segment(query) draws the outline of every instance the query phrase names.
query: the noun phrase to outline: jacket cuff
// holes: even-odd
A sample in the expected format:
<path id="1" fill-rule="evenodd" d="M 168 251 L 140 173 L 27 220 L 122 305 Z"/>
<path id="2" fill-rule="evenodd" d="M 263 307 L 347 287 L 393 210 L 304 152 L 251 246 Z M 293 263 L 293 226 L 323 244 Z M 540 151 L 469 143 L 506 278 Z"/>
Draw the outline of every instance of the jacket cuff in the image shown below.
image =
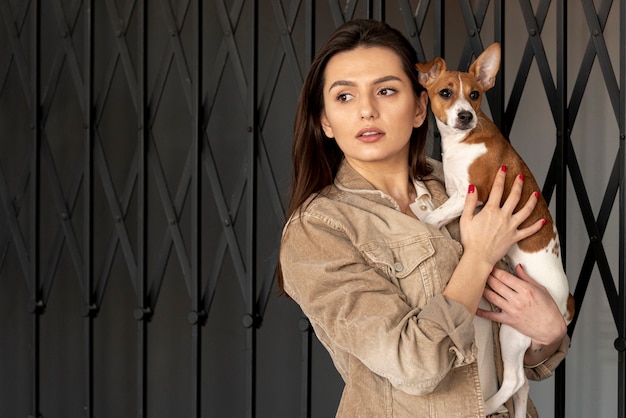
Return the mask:
<path id="1" fill-rule="evenodd" d="M 565 335 L 560 346 L 554 354 L 539 364 L 532 366 L 525 366 L 525 371 L 526 375 L 529 380 L 538 381 L 543 380 L 553 375 L 554 371 L 565 357 L 567 354 L 570 344 L 570 339 L 568 335 Z"/>
<path id="2" fill-rule="evenodd" d="M 449 351 L 455 355 L 454 367 L 460 367 L 475 362 L 477 354 L 477 348 L 474 342 L 475 338 L 475 330 L 472 316 L 463 304 L 439 294 L 435 296 L 421 311 L 418 315 L 419 320 L 426 320 L 436 324 L 438 329 L 447 334 L 451 343 Z"/>

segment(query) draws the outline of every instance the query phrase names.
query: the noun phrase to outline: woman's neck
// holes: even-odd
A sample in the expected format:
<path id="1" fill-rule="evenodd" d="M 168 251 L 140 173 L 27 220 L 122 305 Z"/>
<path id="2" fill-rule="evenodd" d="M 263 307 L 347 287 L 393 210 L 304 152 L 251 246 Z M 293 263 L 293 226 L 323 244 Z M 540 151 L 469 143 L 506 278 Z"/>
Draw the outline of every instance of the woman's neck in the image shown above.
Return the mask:
<path id="1" fill-rule="evenodd" d="M 415 201 L 416 197 L 415 187 L 409 177 L 409 169 L 408 164 L 383 165 L 368 163 L 356 162 L 347 160 L 354 170 L 371 183 L 377 189 L 392 197 L 398 204 L 402 212 L 412 215 L 409 205 Z"/>

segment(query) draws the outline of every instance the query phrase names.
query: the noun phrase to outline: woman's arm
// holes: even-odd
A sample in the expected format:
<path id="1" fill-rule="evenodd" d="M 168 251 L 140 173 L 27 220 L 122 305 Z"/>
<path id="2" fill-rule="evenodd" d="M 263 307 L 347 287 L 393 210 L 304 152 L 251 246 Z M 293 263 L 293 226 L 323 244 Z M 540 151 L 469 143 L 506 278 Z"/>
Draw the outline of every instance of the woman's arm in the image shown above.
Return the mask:
<path id="1" fill-rule="evenodd" d="M 300 218 L 289 223 L 283 236 L 280 258 L 283 270 L 285 291 L 297 302 L 313 325 L 316 334 L 333 356 L 340 373 L 348 373 L 342 360 L 347 352 L 357 358 L 372 371 L 388 379 L 396 387 L 408 393 L 422 395 L 432 392 L 452 368 L 473 362 L 475 358 L 473 317 L 461 304 L 440 295 L 433 296 L 424 306 L 416 307 L 410 305 L 398 285 L 367 261 L 335 219 L 305 213 Z M 415 273 L 419 277 L 402 280 L 419 280 L 420 271 L 418 266 Z"/>

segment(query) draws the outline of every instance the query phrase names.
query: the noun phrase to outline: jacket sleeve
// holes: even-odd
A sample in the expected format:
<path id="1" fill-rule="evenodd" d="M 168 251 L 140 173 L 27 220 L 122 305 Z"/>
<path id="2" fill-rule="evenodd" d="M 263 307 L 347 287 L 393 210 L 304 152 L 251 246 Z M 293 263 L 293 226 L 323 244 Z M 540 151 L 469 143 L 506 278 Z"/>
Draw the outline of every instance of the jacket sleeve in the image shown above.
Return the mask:
<path id="1" fill-rule="evenodd" d="M 306 215 L 289 222 L 284 231 L 281 248 L 281 261 L 285 290 L 299 305 L 312 323 L 318 337 L 333 357 L 349 354 L 357 358 L 373 372 L 388 379 L 393 386 L 409 394 L 422 395 L 432 392 L 452 368 L 475 362 L 476 355 L 472 317 L 464 306 L 439 294 L 419 309 L 409 306 L 401 290 L 379 271 L 368 264 L 344 231 L 330 220 Z M 341 368 L 341 362 L 334 361 L 337 367 Z M 338 370 L 343 375 L 346 370 Z"/>
<path id="2" fill-rule="evenodd" d="M 554 371 L 566 356 L 570 345 L 570 339 L 567 334 L 563 339 L 559 349 L 551 356 L 539 364 L 532 366 L 525 366 L 525 371 L 526 375 L 529 380 L 540 381 L 550 377 L 553 375 Z"/>

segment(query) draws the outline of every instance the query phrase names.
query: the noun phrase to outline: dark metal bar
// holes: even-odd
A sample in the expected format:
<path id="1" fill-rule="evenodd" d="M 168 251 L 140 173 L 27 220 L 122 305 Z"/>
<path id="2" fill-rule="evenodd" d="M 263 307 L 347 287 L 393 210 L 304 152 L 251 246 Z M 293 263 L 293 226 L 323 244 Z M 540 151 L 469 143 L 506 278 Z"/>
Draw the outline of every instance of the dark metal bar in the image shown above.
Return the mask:
<path id="1" fill-rule="evenodd" d="M 385 21 L 386 17 L 386 12 L 385 14 L 386 8 L 386 1 L 384 0 L 378 0 L 376 4 L 376 6 L 374 10 L 374 18 L 381 21 Z"/>
<path id="2" fill-rule="evenodd" d="M 192 310 L 188 319 L 192 327 L 191 356 L 192 381 L 191 386 L 191 417 L 201 418 L 202 406 L 202 366 L 202 328 L 206 314 L 202 308 L 202 276 L 201 272 L 202 260 L 202 180 L 202 146 L 204 138 L 202 101 L 203 47 L 203 0 L 197 0 L 195 13 L 197 30 L 196 37 L 196 50 L 195 81 L 193 93 L 193 121 L 192 156 L 191 197 L 192 201 L 191 214 L 191 288 Z"/>
<path id="3" fill-rule="evenodd" d="M 508 126 L 509 132 L 515 118 L 521 99 L 533 59 L 533 47 L 530 39 L 527 39 L 522 57 L 509 98 L 505 115 L 506 119 L 503 123 L 504 126 Z M 532 36 L 542 32 L 546 17 L 550 8 L 551 0 L 541 0 L 536 9 L 536 14 L 534 19 L 534 23 L 528 33 Z M 532 8 L 530 8 L 531 13 L 532 15 Z M 534 27 L 536 23 L 536 28 Z"/>
<path id="4" fill-rule="evenodd" d="M 305 75 L 309 67 L 316 52 L 315 38 L 316 18 L 315 8 L 316 6 L 316 0 L 305 0 L 305 46 L 304 44 L 305 51 L 305 59 L 304 66 L 301 73 Z"/>
<path id="5" fill-rule="evenodd" d="M 542 80 L 545 93 L 549 103 L 554 120 L 555 126 L 559 126 L 558 115 L 559 113 L 557 92 L 546 54 L 541 39 L 541 33 L 543 22 L 539 24 L 533 12 L 533 6 L 529 0 L 520 0 L 520 6 L 529 35 L 529 42 L 532 47 L 532 52 L 537 63 L 537 69 L 538 69 Z M 525 54 L 524 58 L 529 60 L 524 62 L 519 68 L 526 67 L 525 78 L 528 74 L 528 68 L 531 64 L 533 58 L 531 54 Z M 549 8 L 549 3 L 543 10 L 540 3 L 537 13 L 547 13 Z M 557 27 L 558 36 L 564 36 Z"/>
<path id="6" fill-rule="evenodd" d="M 311 408 L 312 402 L 311 391 L 312 351 L 312 343 L 313 331 L 309 320 L 305 317 L 300 319 L 298 326 L 302 334 L 301 367 L 301 401 L 300 418 L 307 418 L 311 417 Z"/>
<path id="7" fill-rule="evenodd" d="M 363 2 L 365 10 L 365 18 L 369 19 L 373 19 L 374 17 L 374 0 L 367 0 Z"/>
<path id="8" fill-rule="evenodd" d="M 243 320 L 243 325 L 247 328 L 246 343 L 246 418 L 252 418 L 256 416 L 257 334 L 257 329 L 260 324 L 257 302 L 257 225 L 256 221 L 257 207 L 257 169 L 259 132 L 258 115 L 258 61 L 259 13 L 258 0 L 253 0 L 252 5 L 251 56 L 250 80 L 248 87 L 248 138 L 249 144 L 247 194 L 248 199 L 247 210 L 247 252 L 246 273 L 247 277 L 246 296 L 246 313 Z"/>
<path id="9" fill-rule="evenodd" d="M 435 18 L 434 27 L 434 56 L 437 57 L 437 56 L 444 57 L 445 55 L 445 40 L 444 36 L 445 26 L 445 8 L 443 0 L 435 0 L 434 11 L 434 20 Z"/>
<path id="10" fill-rule="evenodd" d="M 302 318 L 299 323 L 302 334 L 301 373 L 301 385 L 300 418 L 311 418 L 311 406 L 312 402 L 311 387 L 312 361 L 312 352 L 311 348 L 312 334 L 310 323 L 307 318 Z M 306 72 L 316 52 L 315 43 L 315 31 L 316 25 L 315 0 L 307 0 L 305 14 L 306 29 L 305 34 L 306 61 L 304 71 Z"/>
<path id="11" fill-rule="evenodd" d="M 443 0 L 434 0 L 434 57 L 430 57 L 431 60 L 435 57 L 445 57 L 445 39 L 444 35 L 445 31 L 445 6 Z M 431 112 L 429 121 L 433 129 L 433 148 L 432 155 L 437 159 L 441 159 L 441 136 L 439 132 L 436 128 L 436 124 Z"/>
<path id="12" fill-rule="evenodd" d="M 41 197 L 40 193 L 41 173 L 41 150 L 42 128 L 41 124 L 42 118 L 40 103 L 41 103 L 41 0 L 34 0 L 33 5 L 33 48 L 31 65 L 32 73 L 31 77 L 32 89 L 32 117 L 33 141 L 31 165 L 30 188 L 31 196 L 30 265 L 32 300 L 29 304 L 29 310 L 33 315 L 32 342 L 32 417 L 37 418 L 41 416 L 40 410 L 41 402 L 41 382 L 40 347 L 41 343 L 40 326 L 40 316 L 43 312 L 44 304 L 40 292 L 40 221 Z"/>
<path id="13" fill-rule="evenodd" d="M 614 344 L 618 352 L 618 417 L 622 418 L 626 416 L 626 146 L 625 142 L 626 134 L 626 0 L 621 0 L 620 5 L 619 25 L 620 29 L 620 42 L 619 49 L 620 53 L 619 78 L 620 93 L 619 104 L 619 149 L 620 171 L 619 218 L 619 308 L 617 328 L 618 336 Z"/>
<path id="14" fill-rule="evenodd" d="M 137 285 L 136 292 L 138 307 L 133 314 L 137 322 L 137 379 L 136 383 L 137 393 L 137 418 L 148 418 L 147 408 L 148 388 L 147 378 L 148 368 L 148 327 L 147 323 L 150 318 L 151 310 L 147 302 L 147 252 L 148 238 L 147 234 L 148 222 L 148 162 L 149 142 L 147 73 L 148 67 L 148 0 L 140 0 L 138 6 L 139 15 L 138 30 L 138 49 L 139 53 L 138 64 L 138 116 L 138 155 L 137 220 L 138 247 L 137 252 Z"/>
<path id="15" fill-rule="evenodd" d="M 594 252 L 593 243 L 589 244 L 576 284 L 576 288 L 574 293 L 575 305 L 575 315 L 572 321 L 568 326 L 569 335 L 573 337 L 575 328 L 591 277 L 591 276 L 597 257 Z M 619 189 L 620 160 L 618 155 L 615 161 L 610 175 L 609 180 L 596 222 L 599 236 L 595 238 L 601 242 L 603 238 Z M 610 275 L 610 269 L 609 272 L 609 280 L 614 280 Z M 617 295 L 613 299 L 617 299 Z M 609 300 L 612 299 L 607 296 Z"/>
<path id="16" fill-rule="evenodd" d="M 84 318 L 83 335 L 84 346 L 83 351 L 84 358 L 85 400 L 83 412 L 86 418 L 92 418 L 94 414 L 94 368 L 93 319 L 96 312 L 93 295 L 93 262 L 94 255 L 93 242 L 94 220 L 94 195 L 93 191 L 94 181 L 94 128 L 93 123 L 94 119 L 93 104 L 94 37 L 93 0 L 87 0 L 85 14 L 85 39 L 83 88 L 84 94 L 83 124 L 85 144 L 84 149 L 84 172 L 83 193 L 84 203 L 83 278 L 83 307 L 82 314 Z"/>
<path id="17" fill-rule="evenodd" d="M 501 55 L 500 69 L 496 77 L 496 82 L 494 92 L 491 97 L 493 102 L 492 111 L 493 122 L 499 127 L 505 138 L 509 137 L 510 127 L 505 125 L 505 99 L 504 95 L 505 77 L 505 48 L 506 50 L 504 23 L 505 17 L 505 2 L 502 0 L 494 0 L 494 41 L 500 43 Z M 493 109 L 498 109 L 494 113 Z"/>
<path id="18" fill-rule="evenodd" d="M 557 0 L 557 79 L 556 83 L 558 112 L 557 131 L 557 151 L 560 156 L 560 164 L 557 173 L 556 202 L 556 224 L 560 238 L 561 252 L 563 265 L 566 266 L 566 222 L 567 200 L 566 187 L 568 156 L 568 143 L 570 136 L 567 105 L 568 106 L 567 87 L 567 0 Z M 555 418 L 565 418 L 565 399 L 566 391 L 565 366 L 565 359 L 556 370 L 555 379 Z"/>

